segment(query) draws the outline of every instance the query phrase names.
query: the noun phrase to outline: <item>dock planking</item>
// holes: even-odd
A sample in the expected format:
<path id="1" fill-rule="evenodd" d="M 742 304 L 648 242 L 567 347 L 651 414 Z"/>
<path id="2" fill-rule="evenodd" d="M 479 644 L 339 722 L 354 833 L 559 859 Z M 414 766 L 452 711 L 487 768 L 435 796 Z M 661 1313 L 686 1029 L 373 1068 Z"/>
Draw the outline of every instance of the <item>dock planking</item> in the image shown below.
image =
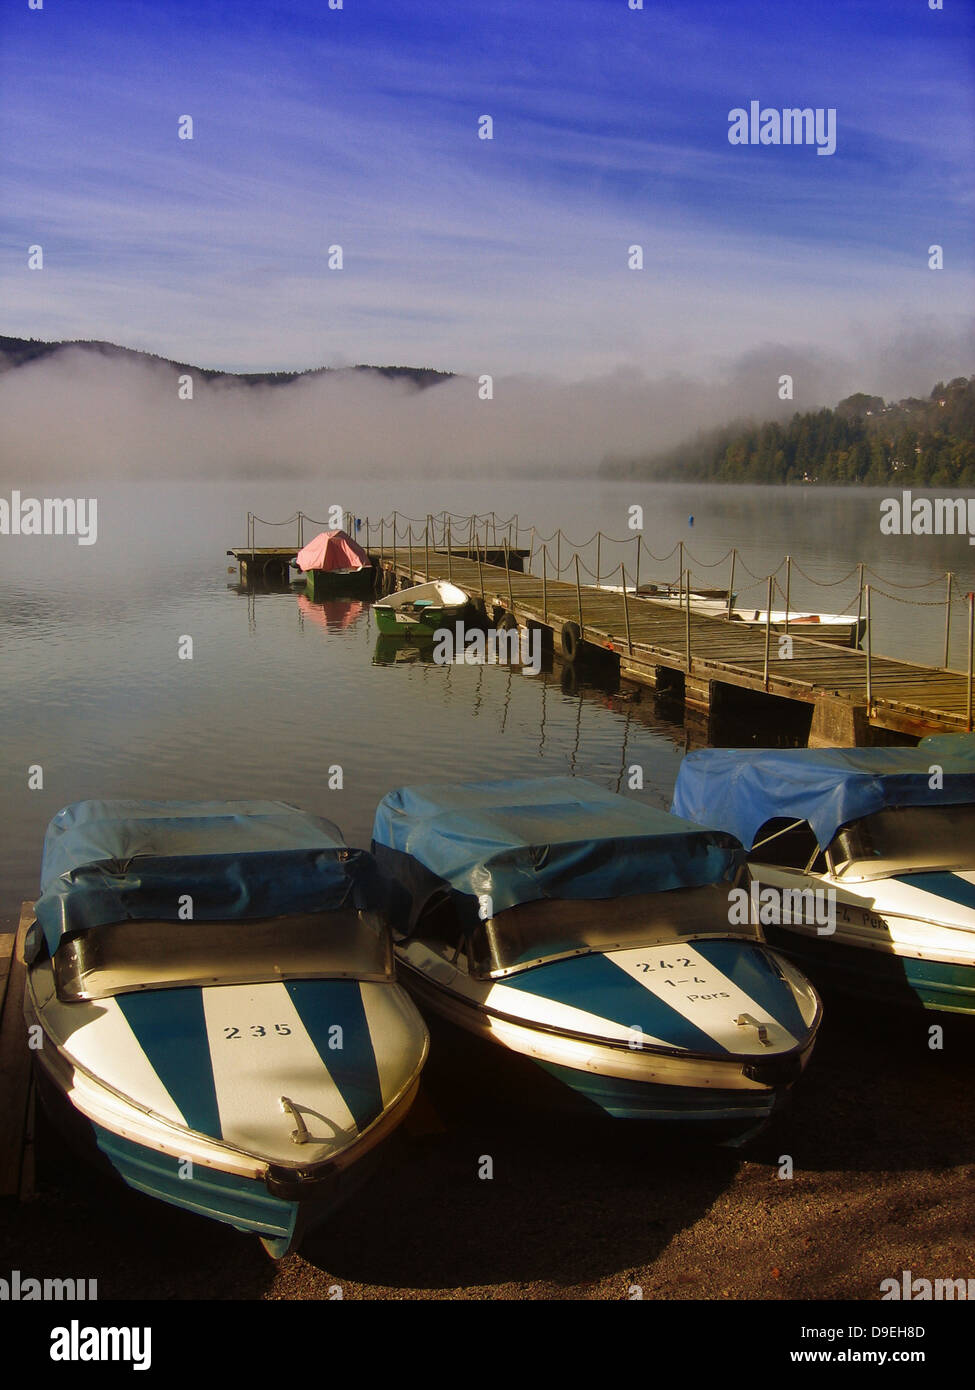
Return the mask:
<path id="1" fill-rule="evenodd" d="M 0 1196 L 19 1196 L 23 1201 L 33 1195 L 33 1090 L 23 1006 L 26 977 L 24 948 L 27 932 L 34 919 L 33 904 L 25 902 L 22 906 L 18 932 L 0 935 Z"/>
<path id="2" fill-rule="evenodd" d="M 569 660 L 562 637 L 568 623 L 581 631 L 580 656 L 600 651 L 618 662 L 621 678 L 655 688 L 667 672 L 683 681 L 685 701 L 706 716 L 722 685 L 814 706 L 809 744 L 860 744 L 887 735 L 920 737 L 929 733 L 967 731 L 971 726 L 971 692 L 968 674 L 866 653 L 790 631 L 791 655 L 779 656 L 782 633 L 772 632 L 767 652 L 765 630 L 683 609 L 642 596 L 537 576 L 461 555 L 413 547 L 411 554 L 402 546 L 385 550 L 384 562 L 405 585 L 447 578 L 483 601 L 489 613 L 511 613 L 517 622 L 550 632 L 554 649 Z"/>

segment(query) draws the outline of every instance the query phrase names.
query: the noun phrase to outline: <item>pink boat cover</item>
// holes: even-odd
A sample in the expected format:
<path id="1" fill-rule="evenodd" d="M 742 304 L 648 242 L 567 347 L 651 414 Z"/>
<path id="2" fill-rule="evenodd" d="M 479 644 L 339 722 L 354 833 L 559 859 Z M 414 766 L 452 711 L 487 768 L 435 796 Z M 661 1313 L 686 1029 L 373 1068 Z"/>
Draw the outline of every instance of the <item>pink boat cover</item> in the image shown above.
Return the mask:
<path id="1" fill-rule="evenodd" d="M 357 542 L 341 530 L 323 532 L 316 536 L 297 553 L 296 562 L 302 571 L 317 570 L 329 571 L 362 568 L 370 563 L 367 555 Z"/>

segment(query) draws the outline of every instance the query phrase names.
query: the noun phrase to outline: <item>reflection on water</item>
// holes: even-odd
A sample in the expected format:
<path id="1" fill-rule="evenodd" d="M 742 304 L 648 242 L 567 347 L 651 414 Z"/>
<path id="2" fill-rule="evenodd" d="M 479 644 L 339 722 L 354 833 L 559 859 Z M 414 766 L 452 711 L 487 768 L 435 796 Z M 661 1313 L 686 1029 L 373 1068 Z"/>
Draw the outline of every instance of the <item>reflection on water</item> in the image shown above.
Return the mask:
<path id="1" fill-rule="evenodd" d="M 334 599 L 315 603 L 302 594 L 298 598 L 298 608 L 301 618 L 328 630 L 342 631 L 350 627 L 363 616 L 366 606 L 363 601 L 356 599 Z"/>
<path id="2" fill-rule="evenodd" d="M 312 604 L 303 593 L 234 592 L 224 581 L 184 572 L 181 585 L 170 585 L 158 612 L 151 597 L 121 613 L 108 598 L 103 613 L 76 627 L 69 613 L 55 607 L 6 638 L 12 658 L 3 736 L 7 833 L 0 848 L 3 917 L 10 919 L 20 898 L 35 895 L 43 833 L 50 816 L 69 801 L 97 797 L 267 797 L 287 799 L 338 822 L 351 843 L 369 844 L 375 807 L 388 790 L 408 782 L 456 781 L 539 774 L 588 776 L 611 788 L 626 786 L 634 766 L 653 805 L 667 807 L 683 744 L 682 727 L 656 718 L 651 698 L 639 706 L 570 672 L 545 670 L 534 676 L 515 664 L 434 664 L 431 646 L 378 635 L 368 601 L 340 598 Z M 27 768 L 43 765 L 43 789 L 28 791 Z M 179 660 L 179 638 L 193 636 L 193 660 Z M 329 768 L 342 767 L 342 788 L 329 790 Z M 11 591 L 4 602 L 15 605 L 27 596 Z"/>

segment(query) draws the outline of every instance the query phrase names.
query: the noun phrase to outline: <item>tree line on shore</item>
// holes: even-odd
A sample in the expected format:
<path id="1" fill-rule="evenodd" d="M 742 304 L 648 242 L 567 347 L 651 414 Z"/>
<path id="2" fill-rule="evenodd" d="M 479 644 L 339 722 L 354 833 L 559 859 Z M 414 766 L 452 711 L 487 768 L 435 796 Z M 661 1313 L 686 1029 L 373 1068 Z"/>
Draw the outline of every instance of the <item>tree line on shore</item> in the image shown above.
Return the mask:
<path id="1" fill-rule="evenodd" d="M 938 382 L 927 399 L 908 398 L 893 404 L 861 392 L 850 396 L 833 408 L 795 414 L 788 423 L 739 421 L 696 437 L 659 455 L 635 459 L 605 461 L 601 470 L 607 476 L 743 483 L 795 483 L 887 485 L 893 483 L 905 487 L 975 487 L 975 378 L 958 377 L 947 383 Z"/>

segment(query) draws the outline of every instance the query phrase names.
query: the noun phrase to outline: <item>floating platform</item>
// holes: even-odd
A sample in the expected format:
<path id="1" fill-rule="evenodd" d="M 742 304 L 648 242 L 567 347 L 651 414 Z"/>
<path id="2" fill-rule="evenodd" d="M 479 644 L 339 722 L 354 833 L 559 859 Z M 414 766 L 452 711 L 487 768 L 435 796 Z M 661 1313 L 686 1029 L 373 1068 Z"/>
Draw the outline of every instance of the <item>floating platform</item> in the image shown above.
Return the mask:
<path id="1" fill-rule="evenodd" d="M 226 550 L 227 555 L 234 558 L 239 566 L 240 583 L 245 586 L 255 583 L 273 585 L 284 585 L 290 583 L 290 568 L 298 553 L 298 547 L 239 547 Z"/>

